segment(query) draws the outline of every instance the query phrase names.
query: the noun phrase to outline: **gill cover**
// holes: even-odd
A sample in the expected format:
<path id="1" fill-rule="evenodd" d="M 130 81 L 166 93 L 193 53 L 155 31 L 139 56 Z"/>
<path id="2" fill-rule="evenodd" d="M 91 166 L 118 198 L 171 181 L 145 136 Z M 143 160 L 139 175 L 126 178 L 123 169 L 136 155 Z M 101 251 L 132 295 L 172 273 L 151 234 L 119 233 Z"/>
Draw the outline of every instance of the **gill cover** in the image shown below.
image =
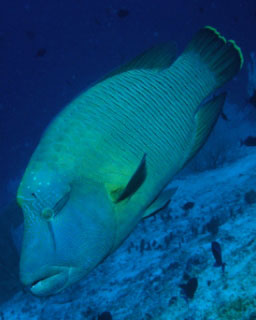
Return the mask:
<path id="1" fill-rule="evenodd" d="M 68 201 L 70 196 L 71 188 L 65 177 L 61 176 L 55 171 L 50 169 L 43 165 L 40 170 L 27 170 L 18 190 L 17 199 L 18 203 L 23 209 L 25 215 L 33 212 L 39 214 L 43 218 L 47 220 L 51 219 L 61 211 Z"/>

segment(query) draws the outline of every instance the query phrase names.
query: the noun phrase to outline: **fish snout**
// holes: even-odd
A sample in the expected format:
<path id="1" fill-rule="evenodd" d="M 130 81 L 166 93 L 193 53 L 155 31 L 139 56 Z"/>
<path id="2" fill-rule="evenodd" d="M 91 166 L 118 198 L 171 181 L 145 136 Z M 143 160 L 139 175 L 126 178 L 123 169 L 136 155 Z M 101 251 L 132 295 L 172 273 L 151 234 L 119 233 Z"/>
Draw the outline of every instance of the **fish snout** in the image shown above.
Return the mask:
<path id="1" fill-rule="evenodd" d="M 41 224 L 42 237 L 39 237 L 40 232 L 39 228 L 33 227 L 33 231 L 26 232 L 23 241 L 20 263 L 20 279 L 23 284 L 30 289 L 33 294 L 40 296 L 45 296 L 57 293 L 67 286 L 69 275 L 69 267 L 64 265 L 56 258 L 57 254 L 53 245 L 50 234 L 44 226 L 45 225 Z M 37 232 L 37 235 L 33 232 Z"/>
<path id="2" fill-rule="evenodd" d="M 68 285 L 69 279 L 69 271 L 70 271 L 68 267 L 42 267 L 38 272 L 32 273 L 26 271 L 21 269 L 20 274 L 20 278 L 22 283 L 30 289 L 31 293 L 37 296 L 46 296 L 56 294 L 62 290 Z"/>

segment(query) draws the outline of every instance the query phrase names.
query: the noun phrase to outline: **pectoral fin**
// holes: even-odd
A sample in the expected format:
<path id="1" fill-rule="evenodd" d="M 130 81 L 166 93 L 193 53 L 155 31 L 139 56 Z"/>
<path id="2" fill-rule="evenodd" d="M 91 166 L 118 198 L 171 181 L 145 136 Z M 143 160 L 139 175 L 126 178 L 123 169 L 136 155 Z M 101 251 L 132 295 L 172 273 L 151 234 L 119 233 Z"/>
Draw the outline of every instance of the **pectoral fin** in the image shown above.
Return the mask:
<path id="1" fill-rule="evenodd" d="M 168 205 L 171 200 L 172 196 L 174 195 L 178 188 L 177 186 L 176 188 L 172 188 L 164 191 L 160 193 L 160 194 L 146 210 L 143 216 L 143 218 L 148 217 L 154 214 Z"/>
<path id="2" fill-rule="evenodd" d="M 133 195 L 140 187 L 143 183 L 146 177 L 146 155 L 145 153 L 138 167 L 124 189 L 120 190 L 116 190 L 112 192 L 112 196 L 115 200 L 115 202 L 119 202 Z"/>
<path id="3" fill-rule="evenodd" d="M 200 149 L 204 145 L 216 122 L 220 113 L 221 113 L 226 97 L 226 93 L 224 92 L 213 98 L 209 101 L 204 104 L 198 111 L 195 116 L 196 127 L 196 131 L 193 145 L 187 157 L 183 167 L 188 163 Z"/>

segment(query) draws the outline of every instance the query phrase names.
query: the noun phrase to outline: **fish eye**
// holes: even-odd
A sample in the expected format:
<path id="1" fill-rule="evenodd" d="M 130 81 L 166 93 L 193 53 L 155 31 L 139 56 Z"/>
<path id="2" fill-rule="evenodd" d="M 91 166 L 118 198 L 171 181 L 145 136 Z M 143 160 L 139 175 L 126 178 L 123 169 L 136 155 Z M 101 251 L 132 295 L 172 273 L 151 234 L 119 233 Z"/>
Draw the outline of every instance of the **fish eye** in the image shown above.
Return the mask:
<path id="1" fill-rule="evenodd" d="M 55 205 L 53 208 L 46 207 L 41 211 L 41 215 L 44 219 L 49 220 L 53 218 L 61 211 L 68 201 L 69 200 L 70 192 L 67 192 Z"/>
<path id="2" fill-rule="evenodd" d="M 52 218 L 53 216 L 54 218 L 54 213 L 53 209 L 49 208 L 44 208 L 41 213 L 41 215 L 44 219 L 48 220 Z"/>

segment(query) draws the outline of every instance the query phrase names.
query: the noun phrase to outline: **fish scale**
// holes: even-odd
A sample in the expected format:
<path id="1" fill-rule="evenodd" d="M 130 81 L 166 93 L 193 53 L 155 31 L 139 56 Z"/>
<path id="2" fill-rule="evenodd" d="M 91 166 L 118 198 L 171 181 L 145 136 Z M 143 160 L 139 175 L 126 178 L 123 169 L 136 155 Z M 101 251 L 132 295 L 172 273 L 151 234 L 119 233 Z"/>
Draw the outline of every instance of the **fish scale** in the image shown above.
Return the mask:
<path id="1" fill-rule="evenodd" d="M 170 180 L 172 172 L 177 170 L 177 159 L 186 157 L 185 151 L 191 142 L 190 135 L 194 133 L 194 126 L 192 116 L 188 116 L 188 113 L 180 112 L 180 105 L 184 107 L 184 99 L 178 88 L 177 81 L 173 81 L 170 74 L 140 71 L 131 71 L 116 76 L 103 82 L 88 90 L 84 97 L 78 98 L 83 100 L 83 107 L 77 108 L 75 103 L 66 109 L 66 116 L 65 127 L 73 128 L 73 132 L 79 133 L 79 126 L 83 122 L 89 124 L 99 141 L 91 148 L 98 146 L 96 151 L 102 159 L 101 169 L 112 167 L 111 172 L 115 171 L 119 173 L 119 178 L 123 184 L 122 171 L 124 176 L 130 176 L 141 159 L 143 154 L 147 153 L 147 166 L 149 174 L 148 178 L 163 177 L 161 173 L 169 169 L 170 174 L 165 174 L 164 180 Z M 80 147 L 73 150 L 79 152 L 80 160 L 82 144 L 90 142 L 85 133 L 84 139 L 79 139 Z M 174 89 L 175 94 L 170 93 L 169 87 Z M 76 123 L 76 118 L 79 123 L 72 125 L 68 122 Z M 183 74 L 180 81 L 185 81 Z M 113 162 L 117 168 L 113 168 Z M 103 154 L 107 155 L 105 160 Z M 181 160 L 179 166 L 183 165 Z M 171 170 L 173 163 L 175 167 Z M 70 135 L 75 134 L 70 131 Z M 65 132 L 65 128 L 61 129 Z"/>
<path id="2" fill-rule="evenodd" d="M 151 215 L 166 206 L 175 192 L 175 188 L 164 189 L 172 178 L 195 155 L 205 142 L 218 118 L 225 101 L 226 93 L 218 94 L 203 104 L 203 100 L 216 89 L 231 79 L 241 68 L 243 61 L 242 52 L 232 40 L 226 41 L 214 28 L 204 27 L 196 34 L 182 54 L 175 61 L 175 51 L 173 45 L 157 45 L 108 75 L 75 99 L 56 116 L 45 132 L 30 161 L 18 190 L 17 199 L 24 213 L 24 236 L 20 267 L 21 282 L 30 287 L 33 294 L 43 296 L 57 293 L 79 280 L 86 275 L 116 249 L 132 231 L 140 220 Z"/>

